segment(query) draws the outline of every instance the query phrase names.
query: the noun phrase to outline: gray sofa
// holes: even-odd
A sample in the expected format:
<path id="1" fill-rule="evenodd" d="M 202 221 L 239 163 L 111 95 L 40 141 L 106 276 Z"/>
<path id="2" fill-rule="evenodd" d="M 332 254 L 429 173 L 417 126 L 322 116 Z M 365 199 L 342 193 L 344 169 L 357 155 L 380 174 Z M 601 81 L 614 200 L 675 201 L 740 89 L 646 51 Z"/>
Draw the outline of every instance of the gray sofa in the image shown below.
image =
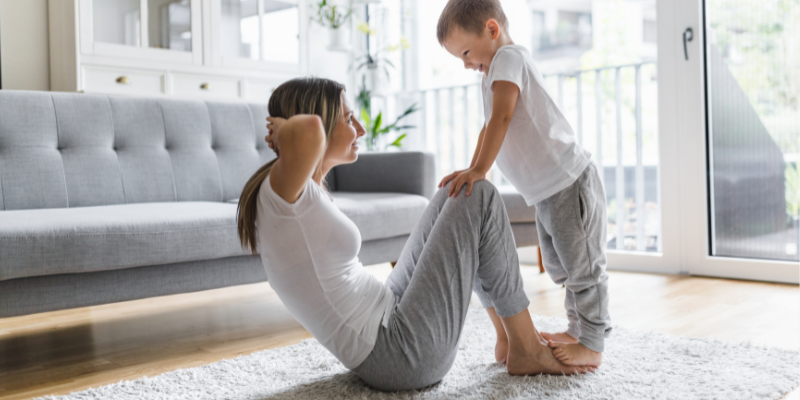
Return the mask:
<path id="1" fill-rule="evenodd" d="M 257 168 L 275 156 L 263 141 L 267 113 L 265 105 L 168 99 L 0 90 L 0 318 L 19 315 L 266 281 L 260 258 L 241 250 L 236 232 L 236 201 L 245 182 Z M 359 226 L 363 242 L 359 256 L 365 265 L 396 260 L 410 232 L 436 187 L 433 155 L 420 152 L 362 154 L 355 164 L 335 168 L 326 179 L 338 206 Z M 518 245 L 536 245 L 534 214 L 516 193 L 503 192 Z"/>

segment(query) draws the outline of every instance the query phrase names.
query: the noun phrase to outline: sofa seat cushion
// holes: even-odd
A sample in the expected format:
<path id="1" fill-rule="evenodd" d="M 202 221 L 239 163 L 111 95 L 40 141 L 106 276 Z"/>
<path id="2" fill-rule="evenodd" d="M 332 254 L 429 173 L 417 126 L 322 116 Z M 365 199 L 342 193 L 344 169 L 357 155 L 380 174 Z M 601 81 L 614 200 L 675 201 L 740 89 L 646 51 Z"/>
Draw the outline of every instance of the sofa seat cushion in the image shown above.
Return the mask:
<path id="1" fill-rule="evenodd" d="M 0 280 L 55 274 L 90 272 L 162 264 L 221 258 L 248 254 L 240 246 L 237 234 L 236 205 L 216 202 L 168 202 L 86 207 L 5 211 L 0 213 Z"/>
<path id="2" fill-rule="evenodd" d="M 516 189 L 511 186 L 502 186 L 497 188 L 504 202 L 510 223 L 526 223 L 535 222 L 535 216 L 536 214 L 534 206 L 528 207 L 522 195 L 517 192 Z"/>
<path id="3" fill-rule="evenodd" d="M 344 192 L 333 192 L 334 201 L 337 207 L 355 223 L 359 230 L 363 241 L 387 238 L 410 234 L 428 204 L 428 200 L 424 196 L 396 193 L 366 193 Z"/>

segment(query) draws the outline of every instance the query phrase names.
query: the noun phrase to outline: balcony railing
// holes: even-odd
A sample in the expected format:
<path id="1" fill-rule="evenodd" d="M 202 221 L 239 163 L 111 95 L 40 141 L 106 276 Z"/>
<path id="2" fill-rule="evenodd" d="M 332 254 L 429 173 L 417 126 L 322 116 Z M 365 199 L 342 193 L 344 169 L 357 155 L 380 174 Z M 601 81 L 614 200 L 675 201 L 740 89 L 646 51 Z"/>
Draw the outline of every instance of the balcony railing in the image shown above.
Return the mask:
<path id="1" fill-rule="evenodd" d="M 544 75 L 548 91 L 572 125 L 578 142 L 593 154 L 593 160 L 603 176 L 607 192 L 609 228 L 609 248 L 642 251 L 661 251 L 658 170 L 657 109 L 657 87 L 654 62 L 612 66 Z M 418 127 L 410 131 L 407 148 L 431 151 L 437 155 L 437 171 L 439 175 L 469 166 L 484 117 L 479 83 L 467 85 L 397 93 L 387 98 L 387 110 L 402 110 L 416 102 L 421 106 L 421 111 L 413 116 L 409 122 Z M 488 178 L 497 185 L 508 184 L 497 169 L 493 169 Z"/>

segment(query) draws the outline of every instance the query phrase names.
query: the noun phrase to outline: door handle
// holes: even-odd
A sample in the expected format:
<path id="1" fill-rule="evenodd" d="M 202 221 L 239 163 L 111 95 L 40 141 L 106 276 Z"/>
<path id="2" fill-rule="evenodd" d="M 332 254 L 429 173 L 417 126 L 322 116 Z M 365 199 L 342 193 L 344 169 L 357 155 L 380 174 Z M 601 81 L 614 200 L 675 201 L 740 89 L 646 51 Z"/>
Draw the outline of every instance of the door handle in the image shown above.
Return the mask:
<path id="1" fill-rule="evenodd" d="M 683 43 L 684 49 L 685 59 L 688 60 L 688 51 L 687 46 L 688 42 L 692 41 L 693 39 L 693 31 L 691 27 L 688 27 L 683 33 Z"/>

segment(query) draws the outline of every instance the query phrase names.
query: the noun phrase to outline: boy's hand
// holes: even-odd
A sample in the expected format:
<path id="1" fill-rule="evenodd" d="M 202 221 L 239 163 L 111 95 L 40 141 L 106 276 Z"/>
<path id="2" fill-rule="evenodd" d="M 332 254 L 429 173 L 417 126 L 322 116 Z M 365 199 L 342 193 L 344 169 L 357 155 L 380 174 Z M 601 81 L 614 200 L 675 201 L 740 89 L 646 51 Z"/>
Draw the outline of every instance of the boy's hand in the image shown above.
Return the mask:
<path id="1" fill-rule="evenodd" d="M 438 188 L 442 188 L 447 185 L 448 181 L 449 182 L 465 171 L 467 169 L 463 170 L 456 171 L 444 177 L 440 183 L 437 187 Z"/>
<path id="2" fill-rule="evenodd" d="M 453 179 L 450 186 L 449 197 L 456 197 L 464 185 L 467 185 L 466 195 L 469 196 L 471 192 L 474 182 L 486 179 L 485 178 L 485 173 L 473 167 L 456 173 L 459 174 Z"/>

